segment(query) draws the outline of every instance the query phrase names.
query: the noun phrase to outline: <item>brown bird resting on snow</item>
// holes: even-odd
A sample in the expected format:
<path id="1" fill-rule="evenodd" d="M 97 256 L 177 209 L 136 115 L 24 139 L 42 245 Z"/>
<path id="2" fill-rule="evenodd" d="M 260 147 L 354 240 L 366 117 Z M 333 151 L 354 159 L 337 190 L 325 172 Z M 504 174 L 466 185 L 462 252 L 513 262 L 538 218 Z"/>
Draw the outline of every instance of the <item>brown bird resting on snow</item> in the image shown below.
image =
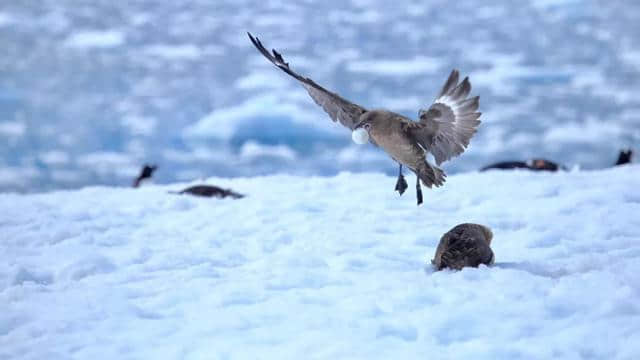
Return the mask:
<path id="1" fill-rule="evenodd" d="M 196 196 L 205 197 L 212 197 L 221 198 L 230 197 L 234 199 L 239 199 L 244 197 L 244 195 L 234 192 L 229 189 L 223 189 L 219 187 L 211 185 L 196 185 L 184 189 L 178 192 L 174 192 L 170 191 L 169 193 L 182 195 L 183 194 L 188 194 Z"/>
<path id="2" fill-rule="evenodd" d="M 438 166 L 442 163 L 464 152 L 472 136 L 476 133 L 481 113 L 477 112 L 479 105 L 479 96 L 467 98 L 472 88 L 467 76 L 459 83 L 459 71 L 453 70 L 433 104 L 427 109 L 419 109 L 419 121 L 413 121 L 404 116 L 387 110 L 379 109 L 368 110 L 343 98 L 339 95 L 324 88 L 309 78 L 304 77 L 293 71 L 276 50 L 267 51 L 259 39 L 248 33 L 249 38 L 257 49 L 272 63 L 286 73 L 299 81 L 315 102 L 327 112 L 331 119 L 354 131 L 354 141 L 366 142 L 366 138 L 371 138 L 373 143 L 386 151 L 399 165 L 399 173 L 395 189 L 402 195 L 408 186 L 402 172 L 403 164 L 417 175 L 416 192 L 418 206 L 423 202 L 420 181 L 429 188 L 443 185 L 446 175 Z M 428 153 L 433 154 L 437 167 L 431 164 L 425 159 Z"/>
<path id="3" fill-rule="evenodd" d="M 494 264 L 494 254 L 490 247 L 493 236 L 492 232 L 488 227 L 477 224 L 465 223 L 456 226 L 442 236 L 432 263 L 436 270 L 441 270 L 445 268 L 449 268 L 459 270 L 465 267 L 477 267 L 481 264 L 490 265 Z"/>

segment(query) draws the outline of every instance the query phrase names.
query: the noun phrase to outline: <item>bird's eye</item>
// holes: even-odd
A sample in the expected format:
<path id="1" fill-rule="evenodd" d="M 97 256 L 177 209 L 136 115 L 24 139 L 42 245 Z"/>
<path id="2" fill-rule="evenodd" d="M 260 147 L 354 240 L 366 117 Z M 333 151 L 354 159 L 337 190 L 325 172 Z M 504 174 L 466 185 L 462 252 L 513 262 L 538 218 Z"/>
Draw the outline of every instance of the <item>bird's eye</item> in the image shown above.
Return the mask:
<path id="1" fill-rule="evenodd" d="M 365 123 L 367 124 L 363 124 L 365 125 L 363 126 L 365 130 L 369 130 L 371 126 L 369 123 Z"/>

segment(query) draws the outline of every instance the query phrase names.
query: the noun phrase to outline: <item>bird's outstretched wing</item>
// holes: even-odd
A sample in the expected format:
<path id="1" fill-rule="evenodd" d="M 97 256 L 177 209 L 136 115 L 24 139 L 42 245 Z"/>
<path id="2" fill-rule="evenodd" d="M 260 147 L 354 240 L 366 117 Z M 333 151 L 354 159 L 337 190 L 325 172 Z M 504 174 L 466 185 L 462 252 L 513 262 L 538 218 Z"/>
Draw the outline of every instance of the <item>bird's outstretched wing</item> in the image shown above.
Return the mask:
<path id="1" fill-rule="evenodd" d="M 249 32 L 248 34 L 249 38 L 257 49 L 271 62 L 279 68 L 302 83 L 305 88 L 314 101 L 323 108 L 333 121 L 338 121 L 346 127 L 353 130 L 359 119 L 360 115 L 367 111 L 366 109 L 343 98 L 337 94 L 327 90 L 309 78 L 304 77 L 290 69 L 289 64 L 285 62 L 281 55 L 274 49 L 271 53 L 265 48 L 257 37 L 253 37 Z"/>
<path id="2" fill-rule="evenodd" d="M 471 85 L 467 76 L 458 84 L 459 74 L 458 70 L 453 70 L 436 99 L 428 110 L 421 109 L 419 113 L 420 121 L 407 124 L 406 131 L 410 134 L 428 151 L 433 154 L 438 165 L 464 152 L 471 138 L 477 131 L 476 127 L 480 124 L 479 118 L 481 113 L 477 111 L 479 104 L 479 96 L 467 98 L 471 90 Z"/>

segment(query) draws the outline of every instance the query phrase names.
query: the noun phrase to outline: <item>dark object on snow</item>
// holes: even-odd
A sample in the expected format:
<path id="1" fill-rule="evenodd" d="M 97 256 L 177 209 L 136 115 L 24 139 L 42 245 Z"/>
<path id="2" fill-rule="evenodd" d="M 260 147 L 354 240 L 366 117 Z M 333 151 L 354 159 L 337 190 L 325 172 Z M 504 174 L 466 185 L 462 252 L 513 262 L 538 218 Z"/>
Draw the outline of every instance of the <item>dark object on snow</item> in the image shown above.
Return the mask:
<path id="1" fill-rule="evenodd" d="M 528 162 L 530 169 L 538 171 L 550 171 L 567 170 L 567 168 L 554 162 L 548 160 L 542 159 L 533 159 Z"/>
<path id="2" fill-rule="evenodd" d="M 554 172 L 560 170 L 566 170 L 568 169 L 564 166 L 556 163 L 545 159 L 533 159 L 526 162 L 520 161 L 508 161 L 500 162 L 486 166 L 480 169 L 480 171 L 484 171 L 494 169 L 499 169 L 503 170 L 512 169 L 526 169 L 536 171 L 550 171 Z"/>
<path id="3" fill-rule="evenodd" d="M 511 169 L 518 169 L 523 168 L 528 169 L 529 167 L 526 162 L 520 161 L 503 161 L 486 166 L 480 169 L 480 171 L 484 171 L 494 169 L 506 170 Z"/>
<path id="4" fill-rule="evenodd" d="M 157 168 L 157 166 L 155 165 L 151 165 L 145 164 L 139 176 L 134 180 L 133 187 L 135 188 L 139 187 L 140 184 L 142 180 L 147 179 L 152 177 L 153 173 Z"/>
<path id="5" fill-rule="evenodd" d="M 615 164 L 615 166 L 631 163 L 633 153 L 634 152 L 630 149 L 626 150 L 621 150 L 619 154 L 619 156 Z"/>
<path id="6" fill-rule="evenodd" d="M 339 123 L 353 131 L 360 128 L 367 131 L 371 142 L 385 150 L 399 165 L 399 175 L 395 189 L 402 195 L 407 186 L 402 174 L 403 164 L 416 174 L 417 204 L 422 204 L 421 183 L 430 188 L 434 186 L 438 187 L 444 184 L 446 175 L 438 166 L 442 163 L 463 153 L 468 145 L 472 136 L 476 133 L 481 113 L 477 111 L 479 106 L 479 96 L 469 97 L 471 85 L 467 76 L 459 82 L 459 71 L 453 70 L 433 103 L 428 109 L 419 109 L 419 121 L 413 121 L 402 115 L 386 110 L 368 110 L 324 88 L 312 80 L 293 71 L 276 50 L 268 51 L 259 40 L 248 33 L 250 40 L 262 55 L 280 69 L 300 82 L 315 102 L 322 107 L 332 120 Z M 428 152 L 434 156 L 437 166 L 431 164 L 425 159 Z"/>
<path id="7" fill-rule="evenodd" d="M 169 192 L 175 194 L 188 194 L 196 196 L 207 197 L 214 197 L 221 198 L 230 197 L 234 199 L 244 198 L 244 195 L 236 193 L 229 189 L 223 189 L 219 187 L 210 185 L 196 185 L 187 188 L 178 192 Z"/>
<path id="8" fill-rule="evenodd" d="M 432 263 L 436 270 L 441 270 L 445 268 L 449 268 L 459 270 L 466 266 L 476 267 L 481 264 L 490 265 L 494 263 L 494 254 L 490 247 L 491 241 L 493 236 L 492 232 L 488 227 L 477 224 L 465 223 L 456 226 L 442 236 L 434 257 Z"/>

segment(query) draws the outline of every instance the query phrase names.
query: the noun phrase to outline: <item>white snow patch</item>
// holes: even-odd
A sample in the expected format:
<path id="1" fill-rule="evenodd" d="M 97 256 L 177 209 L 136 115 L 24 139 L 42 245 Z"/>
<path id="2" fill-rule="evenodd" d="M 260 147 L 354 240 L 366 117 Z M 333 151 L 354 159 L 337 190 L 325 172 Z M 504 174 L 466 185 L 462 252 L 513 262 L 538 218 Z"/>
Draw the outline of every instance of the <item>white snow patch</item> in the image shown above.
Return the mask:
<path id="1" fill-rule="evenodd" d="M 468 49 L 469 56 L 479 59 L 491 59 L 488 63 L 490 69 L 484 69 L 473 72 L 469 76 L 474 86 L 482 86 L 490 88 L 496 94 L 505 96 L 512 95 L 516 88 L 515 79 L 533 76 L 543 76 L 543 73 L 554 76 L 561 75 L 565 75 L 565 73 L 558 69 L 548 69 L 525 66 L 520 64 L 525 57 L 519 53 L 501 53 L 494 50 L 483 45 L 477 45 Z"/>
<path id="2" fill-rule="evenodd" d="M 351 24 L 371 24 L 380 22 L 383 18 L 383 14 L 378 11 L 371 9 L 366 9 L 368 10 L 360 11 L 334 10 L 330 11 L 328 15 L 326 15 L 327 19 L 331 24 L 338 25 L 346 23 Z"/>
<path id="3" fill-rule="evenodd" d="M 65 41 L 66 46 L 78 48 L 107 48 L 116 47 L 124 44 L 126 39 L 125 35 L 122 31 L 114 30 L 87 30 L 85 31 L 80 31 L 70 35 Z"/>
<path id="4" fill-rule="evenodd" d="M 585 69 L 584 71 L 580 71 L 573 74 L 571 82 L 571 85 L 576 88 L 595 87 L 603 86 L 606 82 L 605 76 L 598 70 L 591 70 Z"/>
<path id="5" fill-rule="evenodd" d="M 163 58 L 171 60 L 191 60 L 200 58 L 202 54 L 201 49 L 197 45 L 191 44 L 170 45 L 168 44 L 155 44 L 146 48 L 145 51 L 149 55 Z"/>
<path id="6" fill-rule="evenodd" d="M 625 48 L 625 49 L 621 51 L 621 58 L 628 64 L 636 68 L 636 69 L 640 68 L 640 50 L 631 49 Z"/>
<path id="7" fill-rule="evenodd" d="M 7 121 L 3 122 L 0 122 L 0 135 L 11 137 L 19 137 L 25 134 L 26 130 L 26 125 L 23 123 L 15 121 Z"/>
<path id="8" fill-rule="evenodd" d="M 348 165 L 361 163 L 359 164 L 373 163 L 383 161 L 387 161 L 388 157 L 385 153 L 378 151 L 374 150 L 374 148 L 370 146 L 365 146 L 351 145 L 340 150 L 335 158 L 340 164 Z"/>
<path id="9" fill-rule="evenodd" d="M 284 89 L 290 86 L 291 80 L 283 76 L 280 73 L 274 72 L 257 71 L 249 74 L 236 80 L 235 85 L 238 89 L 246 90 L 263 89 Z"/>
<path id="10" fill-rule="evenodd" d="M 16 21 L 13 16 L 8 13 L 4 12 L 0 12 L 0 27 L 4 27 L 16 22 Z"/>
<path id="11" fill-rule="evenodd" d="M 285 145 L 266 145 L 257 143 L 253 141 L 248 141 L 241 146 L 240 153 L 240 157 L 243 159 L 253 159 L 264 156 L 281 158 L 288 160 L 295 160 L 297 156 L 294 150 L 289 147 Z"/>
<path id="12" fill-rule="evenodd" d="M 396 111 L 411 111 L 417 115 L 420 108 L 423 107 L 427 107 L 431 105 L 428 101 L 432 99 L 423 98 L 416 96 L 407 96 L 399 98 L 385 97 L 380 100 L 381 107 L 389 109 L 393 109 Z"/>
<path id="13" fill-rule="evenodd" d="M 243 126 L 244 120 L 274 116 L 280 116 L 285 117 L 294 121 L 308 121 L 309 117 L 305 111 L 300 107 L 294 104 L 282 102 L 275 96 L 271 95 L 264 95 L 251 98 L 239 105 L 215 110 L 184 130 L 183 135 L 187 137 L 211 137 L 225 140 L 231 138 L 235 132 L 236 127 Z"/>
<path id="14" fill-rule="evenodd" d="M 128 128 L 130 132 L 134 135 L 148 136 L 152 135 L 156 126 L 157 122 L 156 118 L 152 117 L 144 116 L 139 116 L 129 115 L 131 116 L 126 116 L 121 119 L 121 123 L 124 127 Z"/>
<path id="15" fill-rule="evenodd" d="M 36 168 L 30 167 L 4 166 L 6 167 L 0 167 L 0 185 L 18 185 L 22 187 L 26 187 L 30 181 L 40 176 L 40 172 Z"/>
<path id="16" fill-rule="evenodd" d="M 211 148 L 204 146 L 197 146 L 190 150 L 185 151 L 170 149 L 163 151 L 163 157 L 168 160 L 184 163 L 190 163 L 200 161 L 222 161 L 227 162 L 233 159 L 234 155 L 227 149 L 215 148 Z"/>
<path id="17" fill-rule="evenodd" d="M 66 152 L 58 150 L 51 150 L 53 151 L 48 151 L 40 154 L 39 157 L 41 161 L 48 165 L 52 166 L 59 165 L 63 165 L 69 163 L 70 159 L 69 155 Z"/>
<path id="18" fill-rule="evenodd" d="M 570 5 L 574 5 L 582 2 L 582 0 L 533 0 L 531 2 L 533 6 L 538 8 L 542 10 L 547 10 L 556 9 L 560 7 L 565 7 Z"/>
<path id="19" fill-rule="evenodd" d="M 440 59 L 420 56 L 413 59 L 405 60 L 389 60 L 380 59 L 372 60 L 352 61 L 347 64 L 347 69 L 350 71 L 360 73 L 369 73 L 384 76 L 408 76 L 427 73 L 434 73 L 440 68 L 442 64 Z"/>

